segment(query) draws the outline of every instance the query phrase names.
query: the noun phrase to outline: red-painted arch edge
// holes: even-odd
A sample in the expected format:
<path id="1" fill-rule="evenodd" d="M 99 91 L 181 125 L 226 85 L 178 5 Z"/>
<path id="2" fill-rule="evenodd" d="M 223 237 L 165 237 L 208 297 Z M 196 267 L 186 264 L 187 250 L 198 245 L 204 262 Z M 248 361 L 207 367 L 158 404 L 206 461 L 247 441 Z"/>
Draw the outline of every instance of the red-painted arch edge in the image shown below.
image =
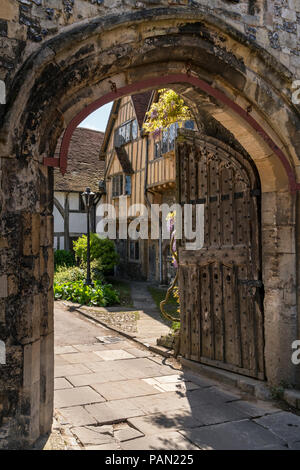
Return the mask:
<path id="1" fill-rule="evenodd" d="M 288 160 L 282 151 L 254 118 L 246 111 L 234 102 L 223 93 L 197 77 L 186 74 L 171 74 L 163 76 L 151 78 L 130 84 L 114 91 L 108 93 L 84 108 L 71 120 L 64 134 L 61 145 L 59 159 L 55 158 L 44 158 L 44 165 L 59 167 L 62 174 L 64 175 L 67 169 L 67 162 L 69 146 L 73 133 L 77 126 L 90 114 L 102 106 L 121 97 L 140 91 L 174 83 L 189 83 L 205 92 L 230 108 L 241 117 L 259 134 L 281 161 L 288 177 L 291 192 L 294 193 L 300 189 L 300 183 L 297 183 L 293 170 Z"/>

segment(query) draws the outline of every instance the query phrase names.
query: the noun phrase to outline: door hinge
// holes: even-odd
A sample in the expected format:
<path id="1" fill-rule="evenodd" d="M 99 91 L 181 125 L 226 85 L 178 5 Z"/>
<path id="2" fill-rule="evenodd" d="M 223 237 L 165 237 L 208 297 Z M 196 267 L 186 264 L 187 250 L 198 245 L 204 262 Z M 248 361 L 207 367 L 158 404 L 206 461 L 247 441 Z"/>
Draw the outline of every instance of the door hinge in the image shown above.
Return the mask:
<path id="1" fill-rule="evenodd" d="M 263 285 L 262 281 L 258 280 L 243 280 L 239 279 L 238 282 L 238 284 L 245 285 L 248 287 L 254 287 L 261 288 Z"/>

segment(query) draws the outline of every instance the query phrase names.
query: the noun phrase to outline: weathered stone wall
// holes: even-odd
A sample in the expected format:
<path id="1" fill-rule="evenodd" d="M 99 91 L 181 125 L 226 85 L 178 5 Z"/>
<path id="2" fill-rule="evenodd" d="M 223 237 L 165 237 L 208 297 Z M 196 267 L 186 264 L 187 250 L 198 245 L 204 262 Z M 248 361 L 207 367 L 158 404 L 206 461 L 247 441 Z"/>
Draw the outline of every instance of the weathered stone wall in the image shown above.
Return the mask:
<path id="1" fill-rule="evenodd" d="M 38 48 L 40 44 L 53 37 L 64 29 L 76 23 L 92 21 L 94 17 L 115 14 L 124 14 L 131 11 L 140 11 L 141 16 L 147 17 L 146 10 L 155 8 L 160 9 L 164 7 L 170 8 L 187 6 L 218 18 L 247 37 L 249 41 L 263 48 L 272 54 L 295 75 L 300 76 L 300 0 L 252 0 L 235 2 L 223 0 L 80 0 L 1 0 L 0 11 L 0 79 L 6 79 L 8 86 L 17 69 L 27 56 Z"/>
<path id="2" fill-rule="evenodd" d="M 48 432 L 53 410 L 53 320 L 53 259 L 52 174 L 53 170 L 32 161 L 28 163 L 20 160 L 2 158 L 1 162 L 2 182 L 1 190 L 2 200 L 0 227 L 0 336 L 6 347 L 6 365 L 1 365 L 0 396 L 0 449 L 9 443 L 10 447 L 21 447 L 37 439 L 40 433 Z M 18 416 L 17 423 L 14 416 Z"/>

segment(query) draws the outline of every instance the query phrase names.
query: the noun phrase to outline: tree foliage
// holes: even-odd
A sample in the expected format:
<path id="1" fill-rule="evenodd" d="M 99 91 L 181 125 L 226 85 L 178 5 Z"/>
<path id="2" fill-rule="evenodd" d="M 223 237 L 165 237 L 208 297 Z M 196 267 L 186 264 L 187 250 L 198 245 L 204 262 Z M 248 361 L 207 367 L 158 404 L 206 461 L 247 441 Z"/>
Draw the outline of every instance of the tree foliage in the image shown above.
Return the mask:
<path id="1" fill-rule="evenodd" d="M 146 114 L 146 119 L 142 129 L 148 132 L 160 133 L 163 130 L 168 128 L 172 124 L 177 122 L 180 128 L 185 121 L 192 119 L 191 113 L 189 109 L 185 104 L 183 99 L 174 91 L 170 89 L 161 89 L 159 92 L 159 98 L 157 102 L 153 102 L 150 109 Z"/>

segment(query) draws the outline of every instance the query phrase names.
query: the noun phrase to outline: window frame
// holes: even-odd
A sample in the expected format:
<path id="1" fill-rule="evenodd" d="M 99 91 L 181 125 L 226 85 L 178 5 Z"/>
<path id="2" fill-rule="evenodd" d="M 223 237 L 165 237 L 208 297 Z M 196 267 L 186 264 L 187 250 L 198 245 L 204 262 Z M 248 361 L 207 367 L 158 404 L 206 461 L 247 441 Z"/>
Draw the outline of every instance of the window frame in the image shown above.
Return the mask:
<path id="1" fill-rule="evenodd" d="M 121 147 L 129 143 L 136 141 L 138 138 L 138 131 L 139 131 L 138 127 L 138 123 L 136 118 L 133 118 L 123 123 L 116 128 L 114 132 L 114 147 L 120 148 Z M 124 140 L 125 141 L 120 144 L 119 145 L 120 135 L 120 131 L 123 127 L 124 128 L 124 132 L 123 132 L 122 136 Z M 136 124 L 136 137 L 133 137 L 133 127 L 134 121 Z M 127 126 L 130 126 L 129 136 L 129 140 L 126 140 Z M 118 138 L 116 137 L 118 134 Z"/>
<path id="2" fill-rule="evenodd" d="M 111 181 L 112 185 L 111 189 L 112 199 L 115 199 L 122 196 L 131 196 L 132 192 L 132 180 L 131 175 L 130 175 L 123 173 L 118 173 L 111 176 Z M 118 193 L 114 192 L 114 182 L 118 177 L 119 181 L 119 189 L 120 191 Z M 126 183 L 128 178 L 130 178 L 130 192 L 126 192 Z M 122 181 L 122 184 L 120 184 L 120 181 Z"/>
<path id="3" fill-rule="evenodd" d="M 128 258 L 130 262 L 140 263 L 141 261 L 140 241 L 139 239 L 137 240 L 129 239 L 128 242 Z M 131 257 L 131 244 L 134 244 L 134 258 Z M 136 258 L 136 247 L 138 247 L 138 258 Z"/>
<path id="4" fill-rule="evenodd" d="M 167 129 L 163 130 L 159 141 L 154 141 L 154 152 L 153 159 L 156 160 L 163 157 L 166 154 L 170 152 L 175 150 L 175 142 L 177 135 L 177 133 L 179 126 L 177 122 L 176 123 L 172 123 Z M 184 128 L 191 129 L 189 130 L 194 130 L 195 128 L 195 121 L 193 120 L 189 120 L 184 122 Z M 166 135 L 167 133 L 166 145 L 167 143 L 167 150 L 163 150 L 164 144 L 164 135 Z M 193 128 L 185 126 L 185 123 L 190 123 L 193 122 Z M 175 126 L 175 132 L 173 140 L 171 140 L 170 136 L 173 131 L 173 130 Z M 157 148 L 159 145 L 159 152 L 157 152 Z M 172 146 L 171 144 L 172 141 Z"/>

